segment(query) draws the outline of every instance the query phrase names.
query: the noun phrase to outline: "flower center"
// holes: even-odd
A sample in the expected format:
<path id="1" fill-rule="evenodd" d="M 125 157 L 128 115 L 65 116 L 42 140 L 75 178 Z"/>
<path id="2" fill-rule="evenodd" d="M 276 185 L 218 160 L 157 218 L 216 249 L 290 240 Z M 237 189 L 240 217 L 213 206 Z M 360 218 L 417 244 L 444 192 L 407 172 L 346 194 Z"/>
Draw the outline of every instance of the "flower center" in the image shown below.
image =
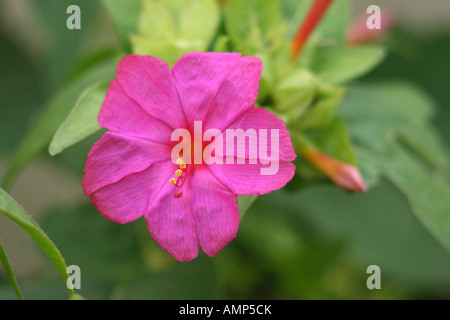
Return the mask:
<path id="1" fill-rule="evenodd" d="M 192 172 L 193 168 L 193 164 L 189 165 L 186 165 L 184 161 L 180 158 L 175 162 L 179 165 L 180 169 L 175 170 L 175 176 L 178 178 L 174 178 L 170 179 L 170 183 L 174 185 L 175 187 L 175 192 L 174 196 L 175 198 L 179 198 L 183 195 L 182 188 L 189 174 Z"/>
<path id="2" fill-rule="evenodd" d="M 175 177 L 170 179 L 170 183 L 174 185 L 175 189 L 174 197 L 179 198 L 183 195 L 182 188 L 189 175 L 190 175 L 194 168 L 194 166 L 198 166 L 202 164 L 204 160 L 203 158 L 205 149 L 212 141 L 205 141 L 202 139 L 203 135 L 200 130 L 200 133 L 194 132 L 194 141 L 191 140 L 191 134 L 189 131 L 187 137 L 181 135 L 182 139 L 178 143 L 183 145 L 178 152 L 177 157 L 179 157 L 175 163 L 180 166 L 175 172 Z M 202 137 L 199 139 L 195 139 L 197 133 L 197 138 Z M 211 153 L 215 154 L 215 150 Z M 187 165 L 185 161 L 189 163 Z"/>

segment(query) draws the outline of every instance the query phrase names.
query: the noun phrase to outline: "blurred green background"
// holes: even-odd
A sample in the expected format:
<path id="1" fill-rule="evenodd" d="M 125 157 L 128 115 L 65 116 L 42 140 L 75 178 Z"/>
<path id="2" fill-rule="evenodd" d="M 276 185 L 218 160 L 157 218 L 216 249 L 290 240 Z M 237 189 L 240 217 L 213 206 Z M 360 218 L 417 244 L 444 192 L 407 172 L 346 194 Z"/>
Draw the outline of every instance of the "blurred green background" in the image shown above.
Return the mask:
<path id="1" fill-rule="evenodd" d="M 148 233 L 143 219 L 127 225 L 117 225 L 101 217 L 82 192 L 81 183 L 86 154 L 100 135 L 96 134 L 55 157 L 43 154 L 26 169 L 9 192 L 35 218 L 61 251 L 68 264 L 80 265 L 82 280 L 80 294 L 88 299 L 399 299 L 450 299 L 450 255 L 420 223 L 412 212 L 405 197 L 388 181 L 381 180 L 365 194 L 351 195 L 334 187 L 317 187 L 302 191 L 281 190 L 259 198 L 242 219 L 237 238 L 212 259 L 203 254 L 190 263 L 179 263 L 157 246 Z M 85 0 L 0 0 L 0 176 L 6 170 L 6 166 L 18 144 L 38 118 L 46 101 L 90 61 L 109 55 L 118 45 L 110 19 L 99 1 Z M 357 82 L 376 82 L 381 79 L 406 79 L 422 88 L 434 101 L 437 109 L 436 126 L 448 145 L 450 110 L 449 100 L 450 6 L 448 1 L 355 1 L 353 8 L 355 16 L 374 3 L 391 8 L 396 16 L 396 25 L 384 41 L 390 52 L 382 64 Z M 17 226 L 0 215 L 0 233 L 26 299 L 65 299 L 67 294 L 57 272 L 40 250 Z M 66 29 L 66 8 L 76 2 L 82 9 L 82 30 Z M 378 265 L 381 269 L 381 290 L 368 290 L 366 285 L 368 265 Z M 14 299 L 15 295 L 5 275 L 0 272 L 0 299 Z"/>

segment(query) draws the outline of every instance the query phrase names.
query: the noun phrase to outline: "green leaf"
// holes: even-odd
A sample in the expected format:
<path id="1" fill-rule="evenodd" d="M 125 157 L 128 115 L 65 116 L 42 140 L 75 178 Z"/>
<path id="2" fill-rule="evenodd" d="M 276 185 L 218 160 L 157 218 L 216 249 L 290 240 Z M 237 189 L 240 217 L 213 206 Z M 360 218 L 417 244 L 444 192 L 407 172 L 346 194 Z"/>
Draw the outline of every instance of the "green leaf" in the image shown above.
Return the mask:
<path id="1" fill-rule="evenodd" d="M 9 262 L 9 260 L 3 246 L 1 240 L 0 242 L 0 260 L 5 270 L 5 272 L 16 294 L 18 298 L 18 299 L 23 300 L 23 296 L 21 290 L 14 274 L 14 272 Z"/>
<path id="2" fill-rule="evenodd" d="M 378 90 L 373 90 L 369 87 L 358 87 L 350 89 L 339 110 L 346 122 L 355 148 L 358 159 L 361 164 L 367 163 L 372 175 L 378 174 L 384 176 L 393 182 L 407 197 L 413 210 L 417 217 L 424 225 L 446 248 L 450 250 L 450 202 L 450 188 L 441 170 L 437 167 L 429 167 L 421 155 L 423 150 L 415 144 L 410 144 L 407 149 L 402 143 L 402 134 L 405 130 L 411 134 L 415 141 L 421 141 L 421 135 L 425 130 L 428 136 L 424 139 L 431 139 L 434 145 L 438 144 L 439 139 L 429 123 L 430 119 L 426 116 L 428 107 L 424 105 L 417 104 L 412 109 L 390 103 L 379 86 Z M 440 151 L 427 155 L 431 158 L 444 152 Z M 415 117 L 416 112 L 423 114 L 421 119 Z M 417 122 L 410 122 L 413 117 Z"/>
<path id="3" fill-rule="evenodd" d="M 225 35 L 221 35 L 216 38 L 212 52 L 229 52 L 231 51 L 229 47 L 229 37 Z"/>
<path id="4" fill-rule="evenodd" d="M 317 82 L 314 76 L 307 69 L 301 69 L 293 72 L 273 89 L 273 98 L 275 103 L 275 107 L 281 110 L 288 110 L 295 109 L 299 116 L 309 105 L 312 101 L 316 92 L 317 86 Z"/>
<path id="5" fill-rule="evenodd" d="M 212 0 L 165 0 L 161 1 L 149 0 L 143 0 L 143 8 L 139 20 L 137 33 L 131 36 L 133 53 L 144 55 L 151 55 L 163 60 L 172 66 L 183 54 L 193 51 L 206 51 L 209 47 L 218 27 L 220 18 L 220 12 L 216 1 Z"/>
<path id="6" fill-rule="evenodd" d="M 312 147 L 317 148 L 326 154 L 338 160 L 349 164 L 356 165 L 356 159 L 344 122 L 336 116 L 329 125 L 304 132 L 300 137 L 298 133 L 291 136 L 296 150 L 300 150 L 308 145 Z M 331 184 L 332 182 L 326 178 L 322 172 L 315 167 L 307 160 L 303 156 L 298 156 L 293 163 L 296 165 L 296 175 L 293 180 L 289 185 L 289 189 L 297 189 L 301 187 L 305 187 L 317 184 Z"/>
<path id="7" fill-rule="evenodd" d="M 363 75 L 372 69 L 381 62 L 385 55 L 385 50 L 379 46 L 371 45 L 369 46 L 350 48 L 341 46 L 335 47 L 327 47 L 317 51 L 317 55 L 312 63 L 311 68 L 315 73 L 325 81 L 336 84 L 344 83 Z"/>
<path id="8" fill-rule="evenodd" d="M 254 51 L 260 51 L 273 50 L 281 46 L 284 40 L 286 26 L 283 20 L 280 5 L 277 0 L 258 1 L 260 0 L 248 0 L 244 1 L 236 0 L 231 0 L 226 7 L 224 22 L 227 33 L 237 49 L 237 51 L 242 51 L 254 54 Z"/>
<path id="9" fill-rule="evenodd" d="M 98 115 L 100 111 L 103 101 L 105 98 L 109 83 L 101 82 L 103 83 L 96 84 L 86 89 L 82 94 L 69 115 L 59 128 L 51 141 L 49 148 L 49 153 L 53 156 L 61 152 L 70 146 L 80 141 L 101 129 L 97 121 Z"/>
<path id="10" fill-rule="evenodd" d="M 308 136 L 312 141 L 320 150 L 336 159 L 346 163 L 356 165 L 356 161 L 344 122 L 336 116 L 331 123 L 326 127 L 311 131 L 307 133 Z"/>
<path id="11" fill-rule="evenodd" d="M 329 8 L 320 22 L 317 28 L 317 32 L 320 36 L 320 38 L 324 43 L 338 45 L 342 45 L 346 43 L 347 34 L 348 28 L 348 23 L 350 20 L 350 6 L 348 0 L 334 0 L 334 1 Z"/>
<path id="12" fill-rule="evenodd" d="M 252 24 L 256 24 L 262 33 L 266 33 L 274 26 L 280 23 L 282 17 L 280 7 L 278 1 L 274 0 L 263 1 L 255 0 L 239 1 L 241 0 L 232 0 L 227 4 L 225 20 L 225 23 L 228 34 L 235 40 L 245 40 L 252 27 Z"/>
<path id="13" fill-rule="evenodd" d="M 22 207 L 0 187 L 0 212 L 17 224 L 32 237 L 35 242 L 43 249 L 64 279 L 64 286 L 69 277 L 67 271 L 67 267 L 61 254 L 57 248 L 40 227 Z M 74 292 L 73 289 L 68 289 L 69 296 L 73 296 Z"/>
<path id="14" fill-rule="evenodd" d="M 110 15 L 113 22 L 120 42 L 125 51 L 130 52 L 131 48 L 129 36 L 135 33 L 137 29 L 137 23 L 140 11 L 141 11 L 141 0 L 102 0 L 103 5 L 105 6 Z"/>
<path id="15" fill-rule="evenodd" d="M 220 11 L 216 1 L 212 0 L 160 0 L 160 2 L 170 13 L 172 18 L 175 22 L 177 29 L 178 38 L 188 41 L 201 41 L 209 44 L 216 32 L 219 23 L 220 15 Z M 149 32 L 154 32 L 153 27 Z"/>
<path id="16" fill-rule="evenodd" d="M 256 199 L 259 196 L 239 196 L 238 199 L 238 203 L 240 215 L 242 217 L 250 207 Z"/>
<path id="17" fill-rule="evenodd" d="M 295 35 L 300 27 L 302 22 L 304 19 L 311 5 L 312 0 L 281 0 L 282 13 L 286 20 L 289 21 L 287 31 L 287 35 L 288 39 L 292 39 Z"/>
<path id="18" fill-rule="evenodd" d="M 300 118 L 296 123 L 296 128 L 304 130 L 317 128 L 326 126 L 331 123 L 335 116 L 335 111 L 340 102 L 343 95 L 346 89 L 340 87 L 326 86 L 318 86 L 317 92 L 315 98 L 316 102 L 309 106 L 309 108 L 305 111 L 303 113 Z"/>
<path id="19" fill-rule="evenodd" d="M 349 263 L 357 263 L 357 272 L 361 272 L 363 280 L 357 284 L 356 288 L 361 287 L 367 292 L 365 281 L 368 276 L 365 272 L 368 265 L 375 264 L 380 266 L 386 286 L 391 278 L 397 287 L 404 289 L 416 286 L 421 294 L 428 288 L 447 288 L 450 284 L 450 256 L 443 246 L 428 232 L 411 211 L 407 198 L 390 182 L 382 178 L 378 184 L 365 193 L 350 194 L 340 189 L 329 186 L 304 189 L 299 192 L 288 192 L 281 190 L 259 198 L 247 218 L 251 219 L 259 208 L 266 210 L 272 214 L 278 211 L 282 215 L 291 215 L 298 219 L 291 218 L 291 224 L 300 221 L 296 231 L 305 237 L 309 235 L 318 243 L 340 243 L 345 245 L 345 257 L 342 261 Z M 275 233 L 276 229 L 271 226 L 265 231 Z M 387 289 L 382 285 L 382 292 Z M 304 228 L 304 232 L 297 231 Z"/>
<path id="20" fill-rule="evenodd" d="M 2 182 L 2 187 L 8 188 L 21 170 L 49 144 L 56 131 L 76 103 L 83 91 L 98 82 L 111 80 L 115 73 L 116 61 L 106 61 L 89 70 L 81 76 L 75 79 L 69 84 L 60 90 L 47 104 L 44 111 L 39 120 L 32 130 L 28 133 L 19 146 L 6 172 Z"/>
<path id="21" fill-rule="evenodd" d="M 436 135 L 431 125 L 432 118 L 435 114 L 436 109 L 434 103 L 425 93 L 422 89 L 405 81 L 393 80 L 370 84 L 372 89 L 384 98 L 393 111 L 401 117 L 408 123 L 408 126 L 404 126 L 400 131 L 401 140 L 412 148 L 430 165 L 438 168 L 440 171 L 448 173 L 450 164 L 448 160 L 450 156 L 441 137 Z"/>

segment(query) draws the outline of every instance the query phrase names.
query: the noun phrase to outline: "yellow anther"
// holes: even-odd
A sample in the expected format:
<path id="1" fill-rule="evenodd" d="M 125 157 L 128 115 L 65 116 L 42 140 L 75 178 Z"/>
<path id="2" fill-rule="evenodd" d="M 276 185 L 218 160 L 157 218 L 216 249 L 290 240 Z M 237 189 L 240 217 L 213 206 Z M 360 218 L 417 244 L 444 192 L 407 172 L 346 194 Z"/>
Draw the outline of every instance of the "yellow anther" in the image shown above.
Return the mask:
<path id="1" fill-rule="evenodd" d="M 186 167 L 186 165 L 184 161 L 180 158 L 178 159 L 177 159 L 176 163 L 179 164 L 181 169 L 185 169 Z"/>
<path id="2" fill-rule="evenodd" d="M 171 180 L 170 178 L 170 183 L 174 185 L 176 184 L 176 180 L 177 179 L 173 178 Z"/>
<path id="3" fill-rule="evenodd" d="M 182 170 L 178 169 L 175 171 L 175 175 L 178 177 L 180 177 L 182 174 Z"/>

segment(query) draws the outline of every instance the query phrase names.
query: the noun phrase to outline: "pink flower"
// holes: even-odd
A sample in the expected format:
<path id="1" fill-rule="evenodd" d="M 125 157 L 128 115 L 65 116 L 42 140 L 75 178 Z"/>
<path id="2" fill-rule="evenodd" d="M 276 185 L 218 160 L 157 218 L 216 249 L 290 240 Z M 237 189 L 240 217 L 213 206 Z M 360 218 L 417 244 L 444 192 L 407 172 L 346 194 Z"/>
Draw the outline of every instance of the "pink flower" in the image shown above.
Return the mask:
<path id="1" fill-rule="evenodd" d="M 166 63 L 151 56 L 130 55 L 123 58 L 118 66 L 116 78 L 111 83 L 98 118 L 99 124 L 110 130 L 97 141 L 88 154 L 82 189 L 103 216 L 116 223 L 129 223 L 144 215 L 150 234 L 160 246 L 179 261 L 189 261 L 196 257 L 199 245 L 207 255 L 214 256 L 236 236 L 240 219 L 237 202 L 237 195 L 261 195 L 283 187 L 293 176 L 296 167 L 290 162 L 296 158 L 290 138 L 283 121 L 265 109 L 254 106 L 259 88 L 259 81 L 262 71 L 261 60 L 253 57 L 243 57 L 238 53 L 208 53 L 195 52 L 184 55 L 171 69 Z M 172 150 L 180 141 L 172 141 L 172 133 L 177 129 L 186 129 L 194 136 L 194 121 L 201 121 L 203 132 L 214 127 L 224 133 L 226 129 L 279 129 L 279 160 L 277 174 L 261 175 L 261 169 L 267 166 L 259 153 L 257 164 L 250 164 L 249 142 L 245 154 L 246 164 L 195 164 L 176 162 L 171 157 Z M 216 149 L 216 155 L 225 158 L 228 153 Z M 265 144 L 258 139 L 257 148 Z"/>

